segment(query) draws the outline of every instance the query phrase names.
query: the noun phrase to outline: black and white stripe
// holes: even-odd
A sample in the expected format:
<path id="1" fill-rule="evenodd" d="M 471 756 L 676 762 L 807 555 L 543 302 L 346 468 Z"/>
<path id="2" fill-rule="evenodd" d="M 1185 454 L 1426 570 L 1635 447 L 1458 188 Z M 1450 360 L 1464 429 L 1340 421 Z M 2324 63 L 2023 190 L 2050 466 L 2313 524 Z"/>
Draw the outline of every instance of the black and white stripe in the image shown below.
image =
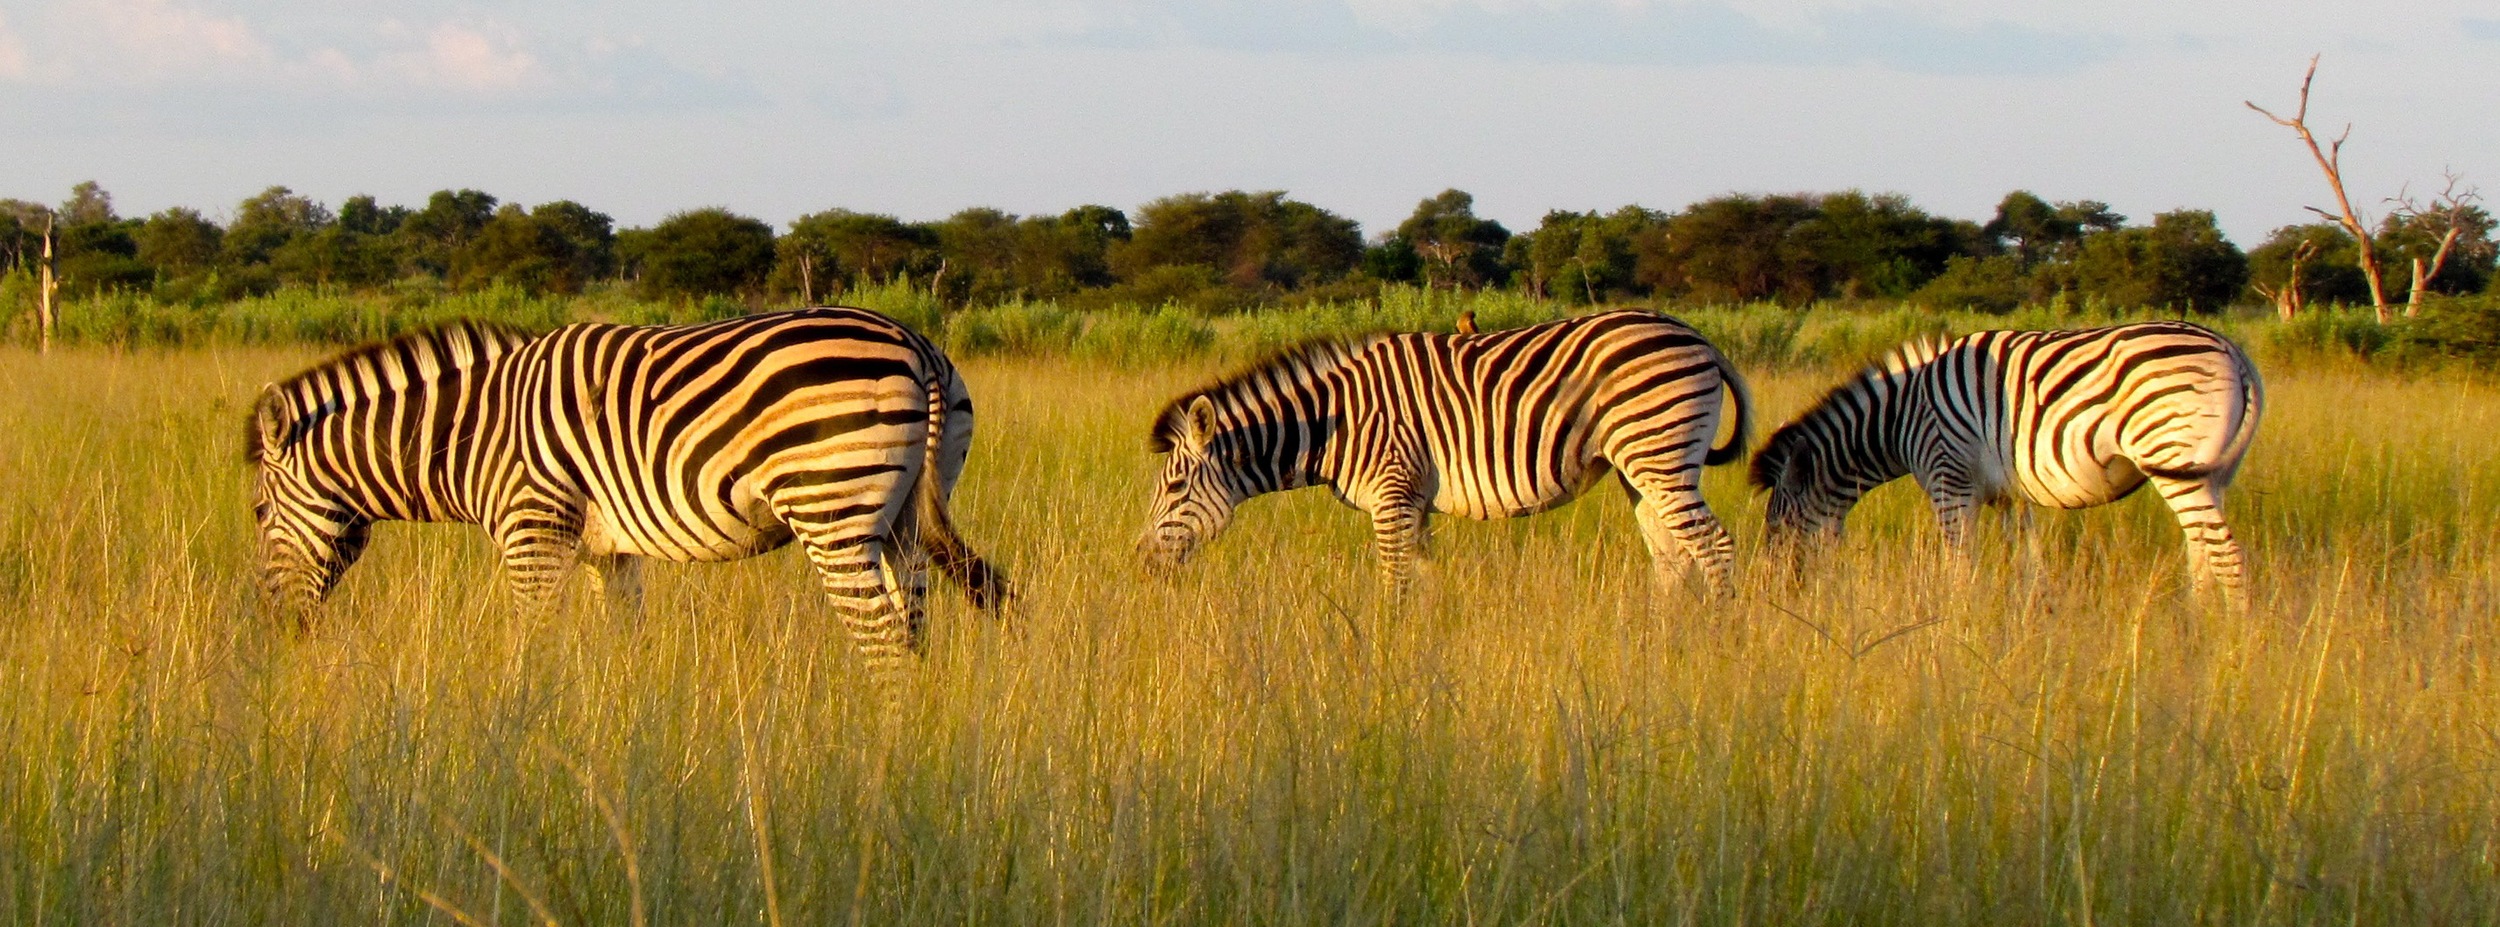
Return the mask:
<path id="1" fill-rule="evenodd" d="M 304 612 L 320 601 L 363 549 L 372 522 L 391 519 L 481 524 L 496 540 L 516 594 L 544 603 L 565 569 L 579 561 L 603 574 L 612 595 L 635 598 L 637 560 L 730 561 L 798 541 L 873 667 L 885 675 L 918 651 L 926 563 L 931 558 L 985 608 L 1004 596 L 1004 582 L 952 531 L 945 505 L 967 456 L 973 423 L 967 388 L 940 350 L 901 324 L 867 310 L 822 307 L 669 328 L 580 324 L 540 337 L 468 322 L 420 332 L 346 353 L 266 390 L 251 414 L 246 453 L 258 466 L 255 509 L 264 545 L 264 583 L 273 600 Z"/>
<path id="2" fill-rule="evenodd" d="M 1372 517 L 1381 566 L 1394 594 L 1404 594 L 1432 511 L 1477 518 L 1511 517 L 1547 510 L 1576 498 L 1613 469 L 1634 498 L 1638 521 L 1663 581 L 1679 556 L 1697 563 L 1715 592 L 1728 590 L 1733 543 L 1698 491 L 1702 467 L 1734 461 L 1743 451 L 1747 404 L 1741 382 L 1723 356 L 1690 327 L 1654 313 L 1618 311 L 1503 332 L 1467 335 L 1403 334 L 1306 344 L 1175 400 L 1154 421 L 1150 447 L 1168 456 L 1141 550 L 1154 562 L 1173 566 L 1224 527 L 1237 504 L 1265 493 L 1321 484 Z M 1726 446 L 1712 449 L 1724 403 L 1733 407 L 1737 434 Z"/>
<path id="3" fill-rule="evenodd" d="M 2235 601 L 2240 595 L 2244 558 L 2223 516 L 2221 499 L 2255 433 L 2262 410 L 2262 385 L 2254 366 L 2236 346 L 2207 328 L 2184 322 L 2151 322 L 2080 331 L 1986 331 L 1941 344 L 1908 344 L 1844 384 L 1774 434 L 1752 463 L 1752 482 L 1770 491 L 1768 522 L 1773 540 L 1803 532 L 1837 533 L 1846 513 L 1868 489 L 1905 475 L 1914 476 L 1930 497 L 1948 539 L 1960 543 L 1976 506 L 2009 498 L 2070 510 L 2123 498 L 2149 481 L 2172 509 L 2184 532 L 2196 585 L 2218 584 Z"/>

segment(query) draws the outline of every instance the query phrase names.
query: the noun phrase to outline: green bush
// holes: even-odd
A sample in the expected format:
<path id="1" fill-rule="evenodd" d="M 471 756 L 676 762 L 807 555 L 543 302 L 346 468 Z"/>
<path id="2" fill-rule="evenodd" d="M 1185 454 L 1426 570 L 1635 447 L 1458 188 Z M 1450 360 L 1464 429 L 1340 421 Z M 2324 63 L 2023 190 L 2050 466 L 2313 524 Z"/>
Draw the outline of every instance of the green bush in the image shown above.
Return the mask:
<path id="1" fill-rule="evenodd" d="M 1200 317 L 1177 306 L 1166 305 L 1153 312 L 1110 312 L 1093 314 L 1070 349 L 1079 358 L 1126 367 L 1143 367 L 1204 356 L 1213 350 L 1218 339 L 1215 327 Z"/>
<path id="2" fill-rule="evenodd" d="M 873 310 L 900 321 L 926 337 L 937 340 L 944 334 L 946 310 L 942 302 L 931 290 L 913 287 L 908 281 L 898 279 L 884 283 L 859 282 L 843 292 L 835 302 L 844 305 Z"/>
<path id="3" fill-rule="evenodd" d="M 2029 299 L 2031 285 L 2019 258 L 2013 254 L 1978 257 L 1957 255 L 1948 259 L 1943 272 L 1909 295 L 1909 301 L 1946 310 L 2004 313 L 2014 310 Z"/>
<path id="4" fill-rule="evenodd" d="M 2461 359 L 2483 368 L 2500 368 L 2500 296 L 2484 296 L 2434 299 L 2425 303 L 2417 316 L 2396 327 L 2396 333 L 2403 346 L 2421 353 Z"/>
<path id="5" fill-rule="evenodd" d="M 2266 330 L 2264 345 L 2269 352 L 2277 355 L 2302 359 L 2336 356 L 2356 357 L 2366 359 L 2378 354 L 2394 340 L 2391 328 L 2378 324 L 2369 308 L 2313 307 L 2292 320 L 2274 324 Z"/>
<path id="6" fill-rule="evenodd" d="M 1065 355 L 1077 340 L 1084 319 L 1052 303 L 1018 302 L 966 310 L 947 319 L 943 342 L 948 352 L 965 356 L 993 354 L 1032 355 Z"/>

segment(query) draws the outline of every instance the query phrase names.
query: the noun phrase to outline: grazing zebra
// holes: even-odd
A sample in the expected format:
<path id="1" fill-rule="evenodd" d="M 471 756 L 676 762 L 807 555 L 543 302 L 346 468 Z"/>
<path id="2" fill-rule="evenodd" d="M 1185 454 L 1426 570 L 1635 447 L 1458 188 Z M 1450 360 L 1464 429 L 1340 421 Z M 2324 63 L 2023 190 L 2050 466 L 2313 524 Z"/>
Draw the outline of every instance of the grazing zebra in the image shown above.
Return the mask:
<path id="1" fill-rule="evenodd" d="M 967 389 L 940 350 L 899 323 L 866 310 L 820 307 L 686 326 L 573 325 L 539 338 L 479 323 L 456 323 L 355 349 L 265 389 L 249 416 L 246 457 L 258 466 L 254 509 L 263 541 L 265 591 L 303 622 L 364 549 L 373 522 L 391 520 L 478 523 L 495 538 L 513 590 L 526 602 L 546 603 L 565 569 L 577 560 L 603 575 L 610 594 L 636 605 L 639 557 L 726 562 L 798 541 L 880 679 L 918 653 L 926 557 L 963 586 L 975 604 L 989 608 L 1007 594 L 1003 580 L 954 534 L 945 505 L 966 458 L 973 425 Z"/>
<path id="2" fill-rule="evenodd" d="M 1157 567 L 1175 566 L 1224 527 L 1237 505 L 1260 494 L 1314 485 L 1329 486 L 1342 501 L 1371 515 L 1381 568 L 1393 599 L 1405 598 L 1430 511 L 1487 519 L 1525 515 L 1556 507 L 1581 495 L 1612 469 L 1623 478 L 1662 585 L 1673 580 L 1672 553 L 1696 562 L 1715 593 L 1728 592 L 1732 541 L 1699 492 L 1701 467 L 1735 461 L 1744 448 L 1748 405 L 1741 381 L 1725 358 L 1694 330 L 1676 320 L 1642 311 L 1617 311 L 1503 332 L 1466 335 L 1404 334 L 1310 342 L 1172 401 L 1154 421 L 1149 448 L 1168 455 L 1141 552 Z M 1734 409 L 1735 435 L 1727 445 L 1713 448 L 1724 398 Z"/>
<path id="3" fill-rule="evenodd" d="M 2178 517 L 2197 588 L 2216 582 L 2235 603 L 2240 595 L 2244 560 L 2221 511 L 2221 498 L 2255 433 L 2262 409 L 2262 388 L 2256 369 L 2235 345 L 2208 329 L 2184 322 L 2151 322 L 2080 331 L 1984 331 L 1943 344 L 1907 344 L 1830 393 L 1771 437 L 1752 462 L 1751 482 L 1769 491 L 1768 530 L 1774 541 L 1800 533 L 1837 534 L 1845 514 L 1865 491 L 1906 474 L 1927 491 L 1949 542 L 1961 544 L 1976 506 L 2011 498 L 2070 510 L 2116 501 L 2149 481 Z"/>

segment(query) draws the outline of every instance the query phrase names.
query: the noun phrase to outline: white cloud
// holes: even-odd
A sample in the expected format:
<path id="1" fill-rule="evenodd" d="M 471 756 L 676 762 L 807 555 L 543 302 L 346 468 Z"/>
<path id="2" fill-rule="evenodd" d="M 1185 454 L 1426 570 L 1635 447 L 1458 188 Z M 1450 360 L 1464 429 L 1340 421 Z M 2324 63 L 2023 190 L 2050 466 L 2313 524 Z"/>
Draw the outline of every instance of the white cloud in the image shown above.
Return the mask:
<path id="1" fill-rule="evenodd" d="M 547 73 L 538 58 L 523 48 L 519 37 L 509 29 L 491 26 L 479 27 L 445 22 L 427 31 L 418 46 L 384 54 L 376 61 L 374 70 L 390 78 L 477 94 L 491 94 L 525 89 L 544 82 Z"/>
<path id="2" fill-rule="evenodd" d="M 11 79 L 22 79 L 28 75 L 28 62 L 23 44 L 10 27 L 5 15 L 0 15 L 0 78 Z"/>
<path id="3" fill-rule="evenodd" d="M 336 21 L 309 31 L 265 12 L 260 19 L 209 12 L 180 0 L 75 0 L 35 13 L 23 24 L 0 19 L 0 79 L 26 80 L 58 87 L 116 87 L 151 92 L 210 86 L 229 91 L 257 89 L 291 96 L 334 94 L 400 96 L 447 93 L 464 98 L 498 97 L 557 87 L 560 82 L 518 30 L 498 23 L 448 20 L 415 26 L 394 21 Z"/>
<path id="4" fill-rule="evenodd" d="M 161 74 L 265 65 L 272 60 L 272 52 L 251 26 L 238 17 L 220 17 L 163 0 L 91 0 L 77 5 L 113 50 L 121 67 Z"/>

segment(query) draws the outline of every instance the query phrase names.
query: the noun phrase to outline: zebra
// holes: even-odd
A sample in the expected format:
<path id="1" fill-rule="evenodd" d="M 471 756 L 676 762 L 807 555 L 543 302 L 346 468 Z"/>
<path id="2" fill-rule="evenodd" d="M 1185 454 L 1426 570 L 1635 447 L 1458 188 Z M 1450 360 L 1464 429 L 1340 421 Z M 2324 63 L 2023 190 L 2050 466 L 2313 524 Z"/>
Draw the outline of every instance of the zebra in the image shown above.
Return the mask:
<path id="1" fill-rule="evenodd" d="M 2113 502 L 2150 483 L 2182 527 L 2195 589 L 2218 585 L 2229 602 L 2241 599 L 2243 555 L 2223 515 L 2222 498 L 2256 432 L 2263 406 L 2262 383 L 2248 356 L 2223 336 L 2190 322 L 2159 321 L 2074 331 L 1986 331 L 1938 344 L 1921 341 L 1903 345 L 1830 393 L 1771 436 L 1752 461 L 1750 482 L 1768 492 L 1767 533 L 1776 544 L 1801 535 L 1836 535 L 1848 510 L 1866 490 L 1905 475 L 1913 476 L 1928 495 L 1949 544 L 1962 545 L 1976 506 L 2012 499 L 2072 510 Z"/>
<path id="2" fill-rule="evenodd" d="M 1661 587 L 1674 581 L 1673 553 L 1697 563 L 1714 594 L 1729 592 L 1733 542 L 1699 491 L 1701 468 L 1736 461 L 1745 448 L 1749 400 L 1735 368 L 1693 328 L 1661 314 L 1626 309 L 1483 335 L 1399 334 L 1307 342 L 1171 401 L 1154 419 L 1148 447 L 1166 456 L 1148 527 L 1137 545 L 1151 567 L 1169 570 L 1224 528 L 1238 504 L 1262 494 L 1320 484 L 1370 516 L 1383 581 L 1393 602 L 1408 598 L 1429 512 L 1476 518 L 1514 517 L 1544 511 L 1576 499 L 1612 470 L 1624 481 Z M 1733 408 L 1734 438 L 1714 449 L 1723 401 Z"/>
<path id="3" fill-rule="evenodd" d="M 567 568 L 578 562 L 597 574 L 612 598 L 638 609 L 640 559 L 727 562 L 798 542 L 880 681 L 908 668 L 922 648 L 922 597 L 929 558 L 985 610 L 1008 596 L 1006 581 L 957 536 L 946 504 L 966 460 L 974 421 L 969 391 L 948 359 L 923 336 L 867 309 L 808 308 L 684 326 L 572 325 L 540 337 L 486 323 L 456 322 L 353 349 L 263 390 L 248 416 L 245 457 L 257 467 L 254 495 L 265 594 L 309 630 L 311 613 L 365 549 L 373 522 L 388 520 L 477 524 L 497 542 L 510 587 L 522 602 L 545 605 Z"/>

